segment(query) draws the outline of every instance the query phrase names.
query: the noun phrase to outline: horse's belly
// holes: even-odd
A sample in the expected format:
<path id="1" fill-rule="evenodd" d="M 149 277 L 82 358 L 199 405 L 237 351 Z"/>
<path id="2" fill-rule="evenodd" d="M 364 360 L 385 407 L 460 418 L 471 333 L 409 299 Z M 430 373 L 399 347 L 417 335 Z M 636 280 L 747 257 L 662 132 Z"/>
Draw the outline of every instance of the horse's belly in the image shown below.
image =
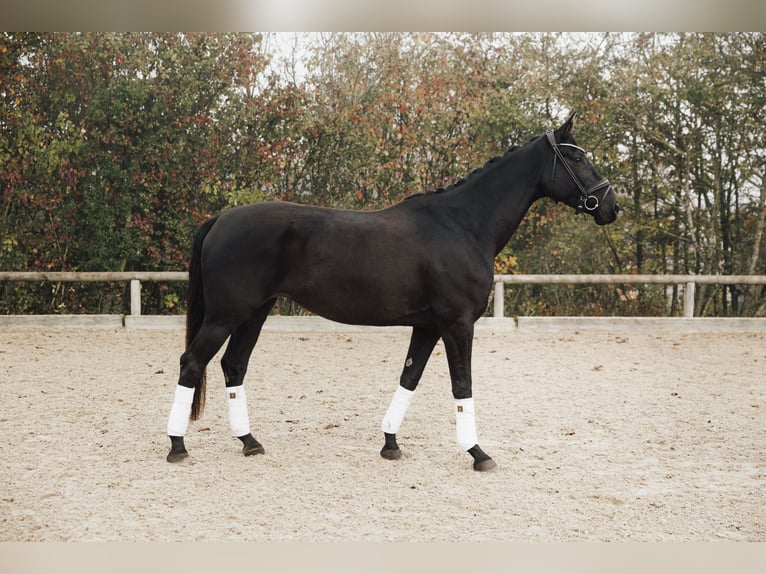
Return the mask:
<path id="1" fill-rule="evenodd" d="M 283 293 L 311 312 L 337 322 L 364 325 L 409 325 L 428 314 L 429 306 L 426 295 L 420 286 L 411 281 L 392 281 L 391 278 L 383 279 L 376 273 L 361 275 L 350 273 L 333 273 L 328 270 L 308 271 Z"/>

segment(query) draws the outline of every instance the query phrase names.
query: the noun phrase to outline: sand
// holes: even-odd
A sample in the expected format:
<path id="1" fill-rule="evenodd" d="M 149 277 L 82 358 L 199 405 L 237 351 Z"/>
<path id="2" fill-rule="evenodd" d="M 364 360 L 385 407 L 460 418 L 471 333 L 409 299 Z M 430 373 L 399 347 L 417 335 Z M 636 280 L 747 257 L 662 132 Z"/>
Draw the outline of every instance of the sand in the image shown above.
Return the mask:
<path id="1" fill-rule="evenodd" d="M 698 334 L 591 332 L 536 334 L 479 332 L 474 345 L 474 386 L 480 446 L 499 464 L 495 473 L 474 473 L 469 455 L 457 449 L 446 361 L 441 343 L 436 349 L 397 438 L 405 456 L 399 461 L 382 460 L 380 422 L 396 387 L 408 342 L 407 333 L 382 329 L 361 332 L 303 333 L 264 332 L 254 352 L 246 382 L 253 433 L 265 445 L 265 456 L 242 457 L 239 441 L 230 437 L 219 354 L 209 370 L 207 408 L 201 420 L 191 424 L 185 441 L 192 457 L 186 463 L 171 465 L 164 460 L 170 444 L 164 433 L 183 343 L 182 331 L 0 329 L 0 541 L 766 541 L 766 335 L 759 333 Z"/>

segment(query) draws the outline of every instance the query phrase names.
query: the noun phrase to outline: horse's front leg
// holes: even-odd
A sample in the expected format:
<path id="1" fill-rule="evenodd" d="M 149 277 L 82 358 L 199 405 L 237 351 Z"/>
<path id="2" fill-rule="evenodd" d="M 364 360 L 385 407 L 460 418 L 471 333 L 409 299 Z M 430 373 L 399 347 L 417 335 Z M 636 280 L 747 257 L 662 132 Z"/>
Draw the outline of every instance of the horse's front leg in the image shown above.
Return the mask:
<path id="1" fill-rule="evenodd" d="M 401 456 L 401 451 L 397 443 L 396 434 L 411 403 L 414 393 L 431 353 L 439 338 L 439 334 L 436 330 L 415 327 L 412 332 L 410 344 L 405 362 L 400 378 L 400 382 L 382 422 L 381 428 L 384 433 L 385 443 L 380 452 L 382 457 L 391 460 L 398 460 Z"/>
<path id="2" fill-rule="evenodd" d="M 469 453 L 474 459 L 473 468 L 477 471 L 489 471 L 495 469 L 497 465 L 492 458 L 479 447 L 476 427 L 475 406 L 472 394 L 471 359 L 474 328 L 473 322 L 457 322 L 444 332 L 442 337 L 444 342 L 448 361 L 455 407 L 456 433 L 459 447 Z"/>

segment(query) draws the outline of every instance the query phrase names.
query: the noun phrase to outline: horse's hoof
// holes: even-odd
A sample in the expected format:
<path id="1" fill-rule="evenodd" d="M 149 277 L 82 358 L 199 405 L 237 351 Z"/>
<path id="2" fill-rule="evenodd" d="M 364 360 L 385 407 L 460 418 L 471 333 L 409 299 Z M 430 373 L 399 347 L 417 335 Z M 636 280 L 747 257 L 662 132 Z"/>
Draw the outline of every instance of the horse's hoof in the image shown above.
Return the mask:
<path id="1" fill-rule="evenodd" d="M 400 449 L 389 449 L 383 448 L 380 452 L 381 456 L 385 459 L 390 460 L 398 460 L 402 458 L 402 453 Z"/>
<path id="2" fill-rule="evenodd" d="M 183 461 L 189 458 L 189 455 L 187 451 L 175 452 L 171 451 L 167 456 L 166 460 L 170 463 L 178 463 Z"/>
<path id="3" fill-rule="evenodd" d="M 258 444 L 257 446 L 247 446 L 243 447 L 243 452 L 244 456 L 251 456 L 261 454 L 265 454 L 265 450 L 262 445 Z"/>
<path id="4" fill-rule="evenodd" d="M 490 458 L 478 461 L 475 461 L 473 465 L 474 470 L 480 472 L 485 472 L 494 471 L 497 467 L 497 465 L 493 459 Z"/>
<path id="5" fill-rule="evenodd" d="M 265 454 L 265 450 L 261 443 L 254 438 L 250 432 L 249 434 L 237 438 L 243 443 L 243 447 L 242 451 L 245 456 L 250 456 L 260 454 Z"/>

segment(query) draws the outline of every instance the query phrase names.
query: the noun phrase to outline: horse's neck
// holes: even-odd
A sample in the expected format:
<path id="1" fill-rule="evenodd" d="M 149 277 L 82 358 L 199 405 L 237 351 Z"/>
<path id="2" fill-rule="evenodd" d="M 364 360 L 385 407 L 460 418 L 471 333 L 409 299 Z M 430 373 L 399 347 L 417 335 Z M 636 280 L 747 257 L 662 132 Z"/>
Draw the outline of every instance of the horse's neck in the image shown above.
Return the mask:
<path id="1" fill-rule="evenodd" d="M 493 250 L 492 255 L 496 255 L 506 244 L 516 230 L 532 204 L 541 197 L 540 190 L 541 172 L 539 160 L 533 160 L 534 150 L 527 150 L 522 148 L 501 159 L 496 165 L 460 190 L 461 202 L 466 214 L 465 222 L 481 245 Z"/>

